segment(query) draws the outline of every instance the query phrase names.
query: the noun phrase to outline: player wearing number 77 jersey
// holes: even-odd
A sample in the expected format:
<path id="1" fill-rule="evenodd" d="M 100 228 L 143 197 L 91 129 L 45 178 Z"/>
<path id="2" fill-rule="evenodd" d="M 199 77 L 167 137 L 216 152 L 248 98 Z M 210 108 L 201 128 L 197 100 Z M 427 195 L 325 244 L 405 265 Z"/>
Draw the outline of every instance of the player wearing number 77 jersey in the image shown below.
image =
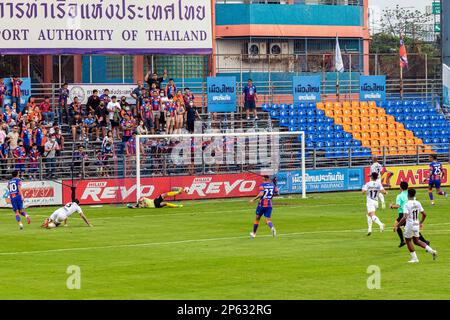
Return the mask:
<path id="1" fill-rule="evenodd" d="M 408 189 L 408 201 L 404 207 L 404 215 L 399 224 L 394 227 L 395 232 L 399 225 L 400 225 L 406 221 L 405 230 L 404 234 L 409 251 L 410 251 L 411 257 L 410 263 L 415 263 L 419 262 L 415 250 L 412 240 L 417 245 L 423 248 L 428 252 L 432 254 L 434 261 L 437 256 L 437 252 L 428 245 L 419 239 L 420 235 L 420 230 L 423 225 L 426 215 L 422 206 L 420 202 L 415 200 L 416 193 L 416 189 Z M 419 223 L 419 213 L 420 213 L 422 217 Z"/>
<path id="2" fill-rule="evenodd" d="M 274 237 L 276 236 L 276 229 L 271 221 L 272 207 L 272 200 L 275 195 L 278 194 L 278 190 L 274 183 L 270 182 L 270 176 L 263 176 L 264 183 L 260 185 L 259 190 L 259 194 L 254 198 L 249 201 L 252 203 L 257 200 L 259 200 L 258 206 L 256 210 L 256 218 L 253 226 L 253 230 L 250 234 L 251 238 L 256 238 L 256 233 L 259 226 L 260 220 L 264 214 L 266 224 L 271 230 Z"/>
<path id="3" fill-rule="evenodd" d="M 363 193 L 367 195 L 367 210 L 368 236 L 372 235 L 372 225 L 374 221 L 380 228 L 380 232 L 384 232 L 384 225 L 381 221 L 376 215 L 376 211 L 378 208 L 378 199 L 380 193 L 387 194 L 387 193 L 381 183 L 378 179 L 378 175 L 375 171 L 371 175 L 371 181 L 366 184 L 362 189 Z"/>

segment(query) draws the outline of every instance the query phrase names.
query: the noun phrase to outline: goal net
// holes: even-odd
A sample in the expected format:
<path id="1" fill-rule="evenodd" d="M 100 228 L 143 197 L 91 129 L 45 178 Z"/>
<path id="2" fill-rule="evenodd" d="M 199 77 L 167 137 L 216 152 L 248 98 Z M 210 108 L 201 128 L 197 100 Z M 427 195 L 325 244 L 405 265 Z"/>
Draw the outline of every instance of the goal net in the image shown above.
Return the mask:
<path id="1" fill-rule="evenodd" d="M 257 195 L 259 184 L 263 182 L 263 177 L 268 176 L 278 187 L 280 194 L 290 194 L 297 193 L 306 199 L 305 160 L 305 137 L 304 132 L 278 132 L 253 129 L 245 132 L 234 130 L 220 130 L 208 129 L 205 133 L 195 134 L 147 135 L 137 136 L 135 143 L 136 156 L 128 158 L 130 171 L 126 173 L 127 177 L 136 176 L 136 198 L 146 197 L 154 198 L 177 187 L 181 187 L 187 191 L 174 200 L 246 197 Z"/>

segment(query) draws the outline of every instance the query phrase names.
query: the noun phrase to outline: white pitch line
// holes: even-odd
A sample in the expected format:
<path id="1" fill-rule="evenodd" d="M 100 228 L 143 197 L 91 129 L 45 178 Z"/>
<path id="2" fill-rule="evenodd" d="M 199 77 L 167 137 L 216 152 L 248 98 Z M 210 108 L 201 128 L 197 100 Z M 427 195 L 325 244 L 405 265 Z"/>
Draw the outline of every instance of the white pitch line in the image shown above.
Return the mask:
<path id="1" fill-rule="evenodd" d="M 158 246 L 182 244 L 193 243 L 197 243 L 217 241 L 245 239 L 253 240 L 246 236 L 236 236 L 234 237 L 208 238 L 200 239 L 183 240 L 163 242 L 144 243 L 136 244 L 111 245 L 109 246 L 85 247 L 72 248 L 52 249 L 46 250 L 28 251 L 6 252 L 0 252 L 0 256 L 17 255 L 36 254 L 55 253 L 59 252 L 82 251 L 97 250 L 142 247 Z M 361 233 L 366 231 L 366 229 L 355 229 L 351 230 L 341 230 L 317 231 L 303 232 L 279 234 L 276 236 L 281 237 L 287 237 L 303 235 L 321 234 L 338 233 Z M 433 231 L 428 231 L 427 233 L 439 234 L 442 233 L 450 233 L 450 230 L 435 230 Z M 272 237 L 272 235 L 262 235 L 257 238 L 263 238 Z M 442 225 L 441 223 L 436 225 Z"/>

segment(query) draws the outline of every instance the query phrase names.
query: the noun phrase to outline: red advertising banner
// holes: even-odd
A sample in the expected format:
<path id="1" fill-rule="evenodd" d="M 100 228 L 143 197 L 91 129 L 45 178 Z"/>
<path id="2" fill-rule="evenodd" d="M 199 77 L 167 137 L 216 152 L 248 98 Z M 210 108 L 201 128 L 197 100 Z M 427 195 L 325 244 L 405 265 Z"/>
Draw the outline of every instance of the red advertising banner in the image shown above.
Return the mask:
<path id="1" fill-rule="evenodd" d="M 175 187 L 189 188 L 189 192 L 176 197 L 176 200 L 192 200 L 222 198 L 246 197 L 255 196 L 258 192 L 258 186 L 263 182 L 262 177 L 249 173 L 241 174 L 210 175 L 206 176 L 191 176 L 144 178 L 141 179 L 141 195 L 150 198 L 155 198 Z M 92 205 L 99 204 L 132 203 L 136 202 L 136 178 L 129 178 L 127 179 L 100 179 L 76 181 L 76 197 L 80 200 L 81 204 L 88 204 Z M 63 188 L 63 203 L 71 202 L 71 188 L 65 185 Z M 66 181 L 65 184 L 70 185 L 70 181 Z"/>
<path id="2" fill-rule="evenodd" d="M 408 183 L 410 187 L 424 187 L 428 186 L 428 181 L 426 181 L 429 171 L 429 166 L 425 165 L 420 166 L 408 166 L 388 167 L 384 168 L 381 174 L 382 182 L 385 188 L 399 188 L 401 182 L 404 181 Z M 443 165 L 443 169 L 442 185 L 448 185 L 448 171 L 450 167 L 449 165 Z M 368 182 L 370 179 L 370 168 L 365 168 L 365 182 Z"/>

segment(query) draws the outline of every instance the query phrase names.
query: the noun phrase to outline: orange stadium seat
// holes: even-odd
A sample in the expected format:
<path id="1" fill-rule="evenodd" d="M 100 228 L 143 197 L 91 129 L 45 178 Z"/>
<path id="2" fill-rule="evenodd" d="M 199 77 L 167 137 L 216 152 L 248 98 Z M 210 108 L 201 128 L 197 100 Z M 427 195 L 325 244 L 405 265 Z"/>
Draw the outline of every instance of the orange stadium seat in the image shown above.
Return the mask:
<path id="1" fill-rule="evenodd" d="M 324 103 L 320 102 L 319 101 L 316 105 L 317 108 L 321 110 L 325 110 L 325 106 Z"/>
<path id="2" fill-rule="evenodd" d="M 359 101 L 352 101 L 351 106 L 352 104 L 352 109 L 356 109 L 359 108 L 360 104 Z"/>

